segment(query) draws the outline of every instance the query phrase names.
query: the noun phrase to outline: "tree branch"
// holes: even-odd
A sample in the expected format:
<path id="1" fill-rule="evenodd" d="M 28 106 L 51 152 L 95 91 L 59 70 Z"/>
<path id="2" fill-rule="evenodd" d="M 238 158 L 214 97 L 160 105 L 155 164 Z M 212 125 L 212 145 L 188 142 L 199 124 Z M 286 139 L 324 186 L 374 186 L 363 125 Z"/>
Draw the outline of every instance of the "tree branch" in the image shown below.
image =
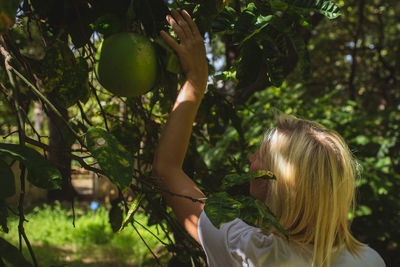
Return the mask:
<path id="1" fill-rule="evenodd" d="M 26 137 L 25 132 L 25 126 L 24 121 L 21 114 L 21 108 L 19 102 L 20 96 L 20 92 L 15 80 L 14 74 L 11 72 L 12 66 L 8 63 L 11 57 L 6 48 L 4 40 L 2 36 L 0 36 L 0 52 L 4 58 L 4 65 L 6 69 L 7 74 L 12 87 L 13 91 L 14 106 L 16 111 L 17 117 L 17 124 L 18 128 L 19 140 L 20 145 L 25 146 L 25 141 Z M 19 240 L 20 251 L 22 251 L 22 242 L 21 237 L 23 238 L 26 245 L 28 249 L 33 262 L 34 266 L 38 266 L 35 255 L 29 240 L 25 232 L 24 225 L 25 218 L 23 205 L 24 201 L 25 193 L 25 166 L 21 161 L 19 165 L 20 167 L 20 196 L 18 205 L 19 215 L 19 222 L 18 226 Z"/>

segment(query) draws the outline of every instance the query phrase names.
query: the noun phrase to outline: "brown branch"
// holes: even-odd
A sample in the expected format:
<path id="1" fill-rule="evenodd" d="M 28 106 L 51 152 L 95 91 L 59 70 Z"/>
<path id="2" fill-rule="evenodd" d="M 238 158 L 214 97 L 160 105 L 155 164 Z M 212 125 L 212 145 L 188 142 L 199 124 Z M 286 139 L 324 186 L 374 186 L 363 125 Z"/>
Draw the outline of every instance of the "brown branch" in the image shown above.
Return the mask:
<path id="1" fill-rule="evenodd" d="M 16 111 L 17 118 L 17 122 L 19 137 L 19 141 L 20 145 L 24 146 L 26 137 L 25 132 L 25 126 L 24 121 L 21 115 L 21 110 L 19 102 L 20 96 L 20 92 L 19 88 L 15 82 L 15 78 L 14 73 L 11 72 L 12 68 L 8 61 L 12 58 L 6 49 L 7 45 L 6 45 L 2 36 L 0 36 L 0 51 L 4 58 L 4 64 L 10 82 L 13 90 L 14 102 L 14 107 Z M 23 238 L 26 245 L 29 251 L 31 257 L 33 261 L 34 266 L 38 266 L 35 255 L 29 240 L 25 232 L 24 226 L 25 218 L 23 206 L 25 194 L 25 167 L 21 161 L 20 163 L 20 192 L 20 196 L 18 205 L 19 215 L 18 234 L 19 232 L 19 243 L 20 251 L 22 251 L 22 242 L 21 237 Z"/>

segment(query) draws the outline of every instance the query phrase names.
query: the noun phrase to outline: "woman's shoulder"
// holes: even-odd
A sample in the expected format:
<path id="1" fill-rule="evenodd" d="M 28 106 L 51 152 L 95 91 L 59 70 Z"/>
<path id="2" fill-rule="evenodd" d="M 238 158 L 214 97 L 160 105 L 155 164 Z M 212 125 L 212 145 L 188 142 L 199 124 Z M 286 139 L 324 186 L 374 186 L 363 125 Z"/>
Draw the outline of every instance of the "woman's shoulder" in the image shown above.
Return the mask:
<path id="1" fill-rule="evenodd" d="M 337 258 L 334 266 L 343 266 L 366 267 L 382 267 L 386 266 L 382 258 L 379 253 L 369 246 L 366 245 L 359 248 L 357 252 L 358 255 L 351 254 L 345 247 Z"/>
<path id="2" fill-rule="evenodd" d="M 216 228 L 210 221 L 204 212 L 200 215 L 198 229 L 201 244 L 207 256 L 208 266 L 242 266 L 246 262 L 252 262 L 254 266 L 262 266 L 265 261 L 270 262 L 276 256 L 281 258 L 285 249 L 278 237 L 272 234 L 266 235 L 258 228 L 252 226 L 237 218 L 232 221 L 222 224 L 220 228 Z"/>
<path id="3" fill-rule="evenodd" d="M 248 224 L 242 220 L 237 218 L 237 219 L 222 225 L 220 229 L 223 233 L 225 239 L 226 245 L 229 249 L 232 255 L 240 262 L 252 262 L 256 266 L 262 266 L 269 265 L 280 266 L 279 263 L 284 262 L 289 262 L 293 256 L 293 249 L 291 244 L 288 240 L 284 239 L 279 236 L 272 233 L 266 234 L 259 228 Z M 301 267 L 306 265 L 297 265 Z"/>
<path id="4" fill-rule="evenodd" d="M 258 227 L 252 226 L 248 224 L 239 218 L 237 218 L 232 221 L 221 225 L 220 230 L 224 233 L 226 238 L 229 243 L 234 243 L 241 242 L 245 244 L 251 242 L 258 246 L 265 248 L 276 246 L 282 248 L 290 245 L 290 242 L 288 240 L 284 239 L 279 236 L 272 233 L 265 233 Z"/>

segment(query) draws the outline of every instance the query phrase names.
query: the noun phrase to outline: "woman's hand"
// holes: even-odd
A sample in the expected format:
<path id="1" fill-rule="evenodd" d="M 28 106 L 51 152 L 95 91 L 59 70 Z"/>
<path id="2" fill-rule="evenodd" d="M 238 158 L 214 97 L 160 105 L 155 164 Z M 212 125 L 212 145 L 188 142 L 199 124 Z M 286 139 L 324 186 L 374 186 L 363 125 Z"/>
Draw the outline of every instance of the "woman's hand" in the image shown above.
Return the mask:
<path id="1" fill-rule="evenodd" d="M 172 10 L 171 15 L 167 15 L 166 18 L 168 22 L 176 33 L 181 43 L 178 43 L 164 31 L 159 32 L 162 37 L 176 52 L 180 60 L 182 69 L 186 76 L 186 79 L 194 83 L 199 90 L 203 90 L 202 93 L 204 93 L 208 77 L 208 66 L 206 58 L 206 50 L 204 45 L 204 41 L 196 25 L 186 10 L 179 12 L 176 10 Z"/>

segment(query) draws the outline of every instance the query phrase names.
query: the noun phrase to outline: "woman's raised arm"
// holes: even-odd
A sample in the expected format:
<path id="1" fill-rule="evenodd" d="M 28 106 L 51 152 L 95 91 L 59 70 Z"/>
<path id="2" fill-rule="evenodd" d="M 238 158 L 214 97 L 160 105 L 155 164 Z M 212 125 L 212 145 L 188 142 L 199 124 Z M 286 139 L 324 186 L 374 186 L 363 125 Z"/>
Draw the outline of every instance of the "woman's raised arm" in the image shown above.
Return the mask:
<path id="1" fill-rule="evenodd" d="M 208 68 L 204 41 L 198 30 L 197 26 L 186 11 L 179 12 L 176 10 L 172 10 L 172 16 L 168 15 L 167 20 L 179 38 L 180 42 L 179 44 L 165 32 L 161 30 L 161 37 L 177 52 L 186 79 L 180 90 L 161 136 L 154 158 L 153 165 L 153 176 L 161 178 L 160 186 L 165 189 L 174 193 L 188 196 L 194 198 L 204 198 L 204 195 L 191 179 L 183 172 L 182 167 L 183 161 L 186 154 L 194 120 L 206 88 L 208 76 Z M 175 214 L 180 222 L 193 238 L 199 241 L 197 230 L 198 219 L 204 207 L 203 203 L 165 193 L 164 195 Z"/>

